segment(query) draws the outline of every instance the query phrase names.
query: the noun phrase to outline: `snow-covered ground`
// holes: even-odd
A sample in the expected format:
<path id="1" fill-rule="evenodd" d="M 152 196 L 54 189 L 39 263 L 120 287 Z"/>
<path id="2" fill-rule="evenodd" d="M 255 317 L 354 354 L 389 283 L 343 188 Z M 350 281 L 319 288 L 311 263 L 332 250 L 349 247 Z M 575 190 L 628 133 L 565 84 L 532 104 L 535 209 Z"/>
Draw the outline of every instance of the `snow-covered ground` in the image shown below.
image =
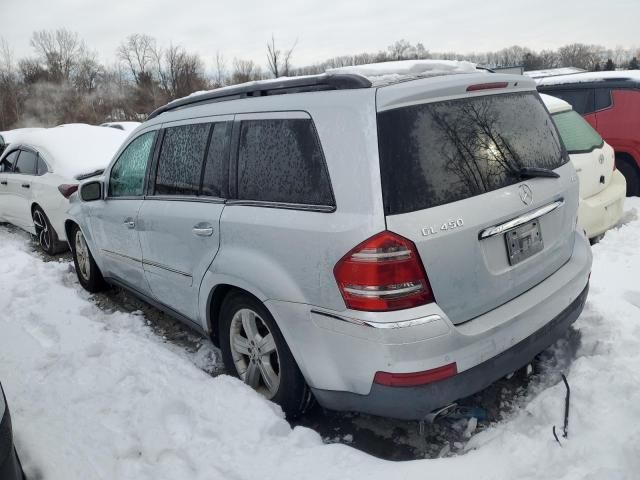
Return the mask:
<path id="1" fill-rule="evenodd" d="M 591 290 L 585 311 L 575 326 L 582 338 L 576 357 L 566 371 L 572 390 L 569 438 L 559 446 L 552 437 L 552 425 L 561 426 L 565 388 L 548 376 L 545 388 L 534 388 L 506 419 L 471 437 L 465 448 L 467 453 L 446 458 L 397 463 L 380 460 L 345 445 L 324 445 L 318 433 L 303 427 L 290 428 L 279 409 L 230 376 L 209 377 L 197 363 L 211 351 L 191 353 L 167 345 L 148 326 L 143 315 L 104 311 L 79 287 L 69 262 L 44 262 L 31 250 L 23 234 L 0 228 L 0 374 L 12 412 L 17 446 L 30 478 L 59 479 L 320 479 L 509 479 L 640 479 L 640 219 L 640 199 L 627 200 L 624 224 L 611 232 L 595 247 Z"/>

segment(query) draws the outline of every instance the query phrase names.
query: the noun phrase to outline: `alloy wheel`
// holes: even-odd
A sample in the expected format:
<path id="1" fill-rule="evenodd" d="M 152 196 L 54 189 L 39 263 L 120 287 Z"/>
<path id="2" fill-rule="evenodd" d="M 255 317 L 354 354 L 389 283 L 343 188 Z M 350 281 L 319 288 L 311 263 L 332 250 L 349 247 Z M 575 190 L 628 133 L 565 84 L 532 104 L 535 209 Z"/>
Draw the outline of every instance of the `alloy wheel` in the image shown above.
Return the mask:
<path id="1" fill-rule="evenodd" d="M 41 210 L 38 209 L 34 210 L 32 215 L 38 241 L 40 245 L 45 251 L 49 251 L 51 247 L 52 243 L 52 238 L 48 223 L 45 218 Z"/>
<path id="2" fill-rule="evenodd" d="M 269 399 L 273 398 L 278 391 L 280 383 L 280 361 L 277 347 L 272 333 L 260 315 L 248 308 L 244 308 L 237 311 L 233 316 L 230 327 L 230 347 L 236 370 L 240 378 L 247 384 Z"/>
<path id="3" fill-rule="evenodd" d="M 82 277 L 85 281 L 88 281 L 90 277 L 90 264 L 89 251 L 86 242 L 82 233 L 80 230 L 77 230 L 75 236 L 75 253 L 79 270 Z"/>

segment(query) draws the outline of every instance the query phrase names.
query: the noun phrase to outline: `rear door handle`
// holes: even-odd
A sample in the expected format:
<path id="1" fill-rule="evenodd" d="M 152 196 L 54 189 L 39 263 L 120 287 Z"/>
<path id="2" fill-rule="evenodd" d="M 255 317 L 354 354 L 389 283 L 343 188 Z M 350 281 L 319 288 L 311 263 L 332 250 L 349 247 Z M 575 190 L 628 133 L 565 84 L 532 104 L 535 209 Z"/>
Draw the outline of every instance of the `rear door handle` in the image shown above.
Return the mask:
<path id="1" fill-rule="evenodd" d="M 192 231 L 195 235 L 209 237 L 207 236 L 212 236 L 214 231 L 213 227 L 209 224 L 205 223 L 199 223 L 193 227 Z"/>
<path id="2" fill-rule="evenodd" d="M 135 227 L 135 222 L 131 219 L 127 219 L 124 221 L 124 225 L 125 225 L 130 229 L 136 228 Z"/>
<path id="3" fill-rule="evenodd" d="M 23 188 L 30 188 L 30 184 L 24 183 L 20 186 Z"/>

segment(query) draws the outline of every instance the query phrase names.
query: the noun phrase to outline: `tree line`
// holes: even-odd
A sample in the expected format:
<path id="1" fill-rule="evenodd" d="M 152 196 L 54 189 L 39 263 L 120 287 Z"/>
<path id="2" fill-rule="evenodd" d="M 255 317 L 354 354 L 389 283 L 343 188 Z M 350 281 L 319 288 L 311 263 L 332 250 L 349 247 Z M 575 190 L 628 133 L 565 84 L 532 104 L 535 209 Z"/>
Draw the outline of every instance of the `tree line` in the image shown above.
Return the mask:
<path id="1" fill-rule="evenodd" d="M 413 44 L 401 39 L 382 51 L 339 56 L 311 65 L 294 67 L 292 62 L 296 44 L 282 49 L 273 37 L 265 44 L 266 68 L 251 60 L 235 58 L 228 62 L 223 53 L 216 52 L 212 65 L 207 66 L 199 55 L 175 44 L 160 45 L 154 37 L 143 34 L 132 34 L 120 43 L 116 50 L 116 61 L 110 64 L 100 62 L 97 54 L 76 33 L 63 28 L 53 31 L 38 31 L 33 33 L 30 40 L 33 55 L 16 59 L 8 43 L 0 37 L 0 130 L 28 126 L 50 126 L 75 122 L 98 124 L 106 121 L 143 120 L 149 112 L 170 101 L 198 91 L 260 79 L 320 73 L 329 68 L 406 59 L 433 59 L 468 60 L 488 67 L 521 65 L 527 70 L 532 70 L 571 66 L 591 70 L 624 68 L 637 69 L 639 52 L 624 48 L 606 49 L 600 46 L 575 43 L 552 50 L 536 51 L 522 46 L 514 46 L 491 52 L 465 54 L 429 52 L 421 43 Z"/>

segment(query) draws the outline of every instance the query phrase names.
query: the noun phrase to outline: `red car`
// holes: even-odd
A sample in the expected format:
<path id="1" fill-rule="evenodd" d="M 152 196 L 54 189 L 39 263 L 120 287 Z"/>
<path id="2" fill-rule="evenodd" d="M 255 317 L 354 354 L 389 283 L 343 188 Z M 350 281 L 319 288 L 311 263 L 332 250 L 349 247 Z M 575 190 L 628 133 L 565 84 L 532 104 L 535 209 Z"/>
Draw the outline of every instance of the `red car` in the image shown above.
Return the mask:
<path id="1" fill-rule="evenodd" d="M 625 177 L 627 184 L 627 196 L 640 195 L 640 70 L 588 72 L 537 79 L 539 91 L 563 99 L 572 105 L 575 111 L 581 114 L 615 150 L 616 166 Z"/>

